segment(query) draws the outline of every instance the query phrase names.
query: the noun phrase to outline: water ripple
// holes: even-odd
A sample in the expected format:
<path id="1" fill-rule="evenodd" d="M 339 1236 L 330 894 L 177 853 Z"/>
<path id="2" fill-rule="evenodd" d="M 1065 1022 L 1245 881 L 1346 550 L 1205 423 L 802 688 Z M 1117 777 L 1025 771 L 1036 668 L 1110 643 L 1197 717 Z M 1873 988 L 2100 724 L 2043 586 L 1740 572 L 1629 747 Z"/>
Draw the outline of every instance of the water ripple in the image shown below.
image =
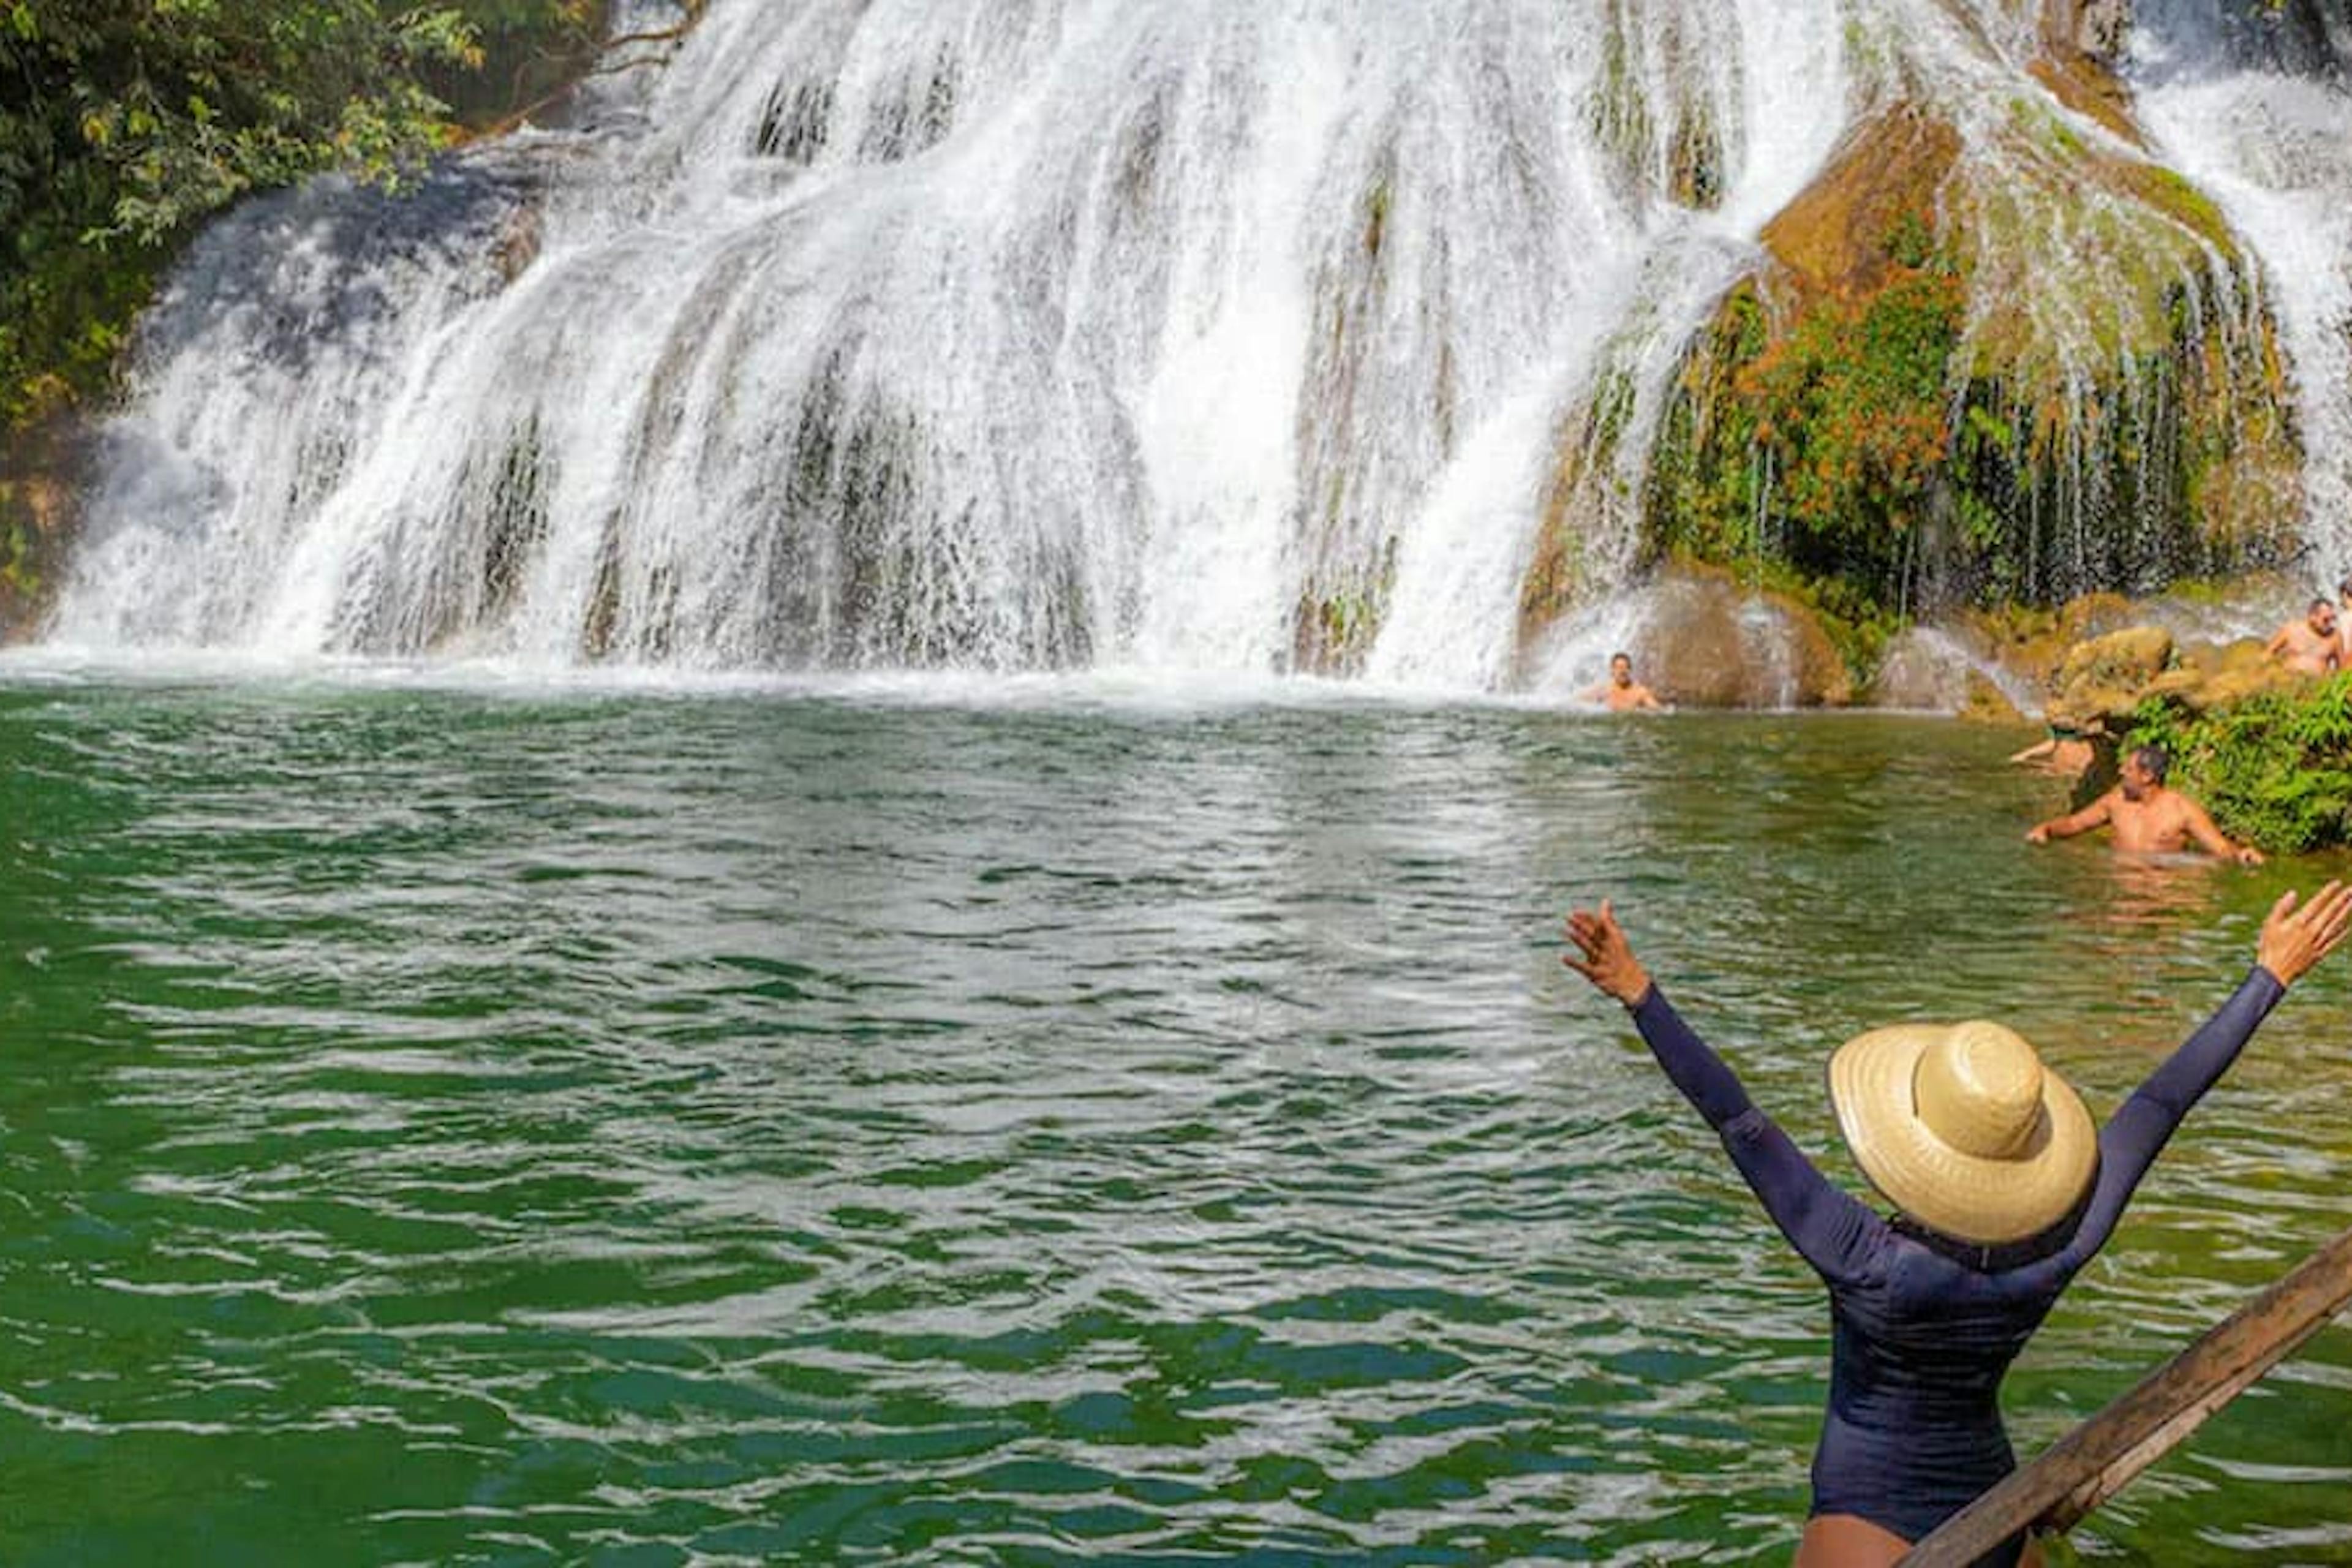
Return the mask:
<path id="1" fill-rule="evenodd" d="M 1820 1295 L 1623 1024 L 1556 963 L 1565 903 L 1612 895 L 1676 995 L 1801 1142 L 1851 1183 L 1820 1095 L 1822 1058 L 1847 1033 L 1901 1016 L 2011 1017 L 2108 1106 L 2234 984 L 2268 899 L 2318 868 L 2121 870 L 2095 850 L 2025 852 L 2015 829 L 2043 803 L 1997 765 L 2002 737 L 1899 721 L 1703 720 L 1625 727 L 1531 711 L 1240 707 L 1197 716 L 913 706 L 758 695 L 717 700 L 89 687 L 0 695 L 0 762 L 29 815 L 0 862 L 13 1087 L 0 1111 L 10 1222 L 0 1262 L 0 1423 L 13 1433 L 0 1557 L 209 1562 L 1431 1563 L 1783 1561 L 1800 1520 L 1826 1355 Z M 2324 972 L 2288 1005 L 2158 1169 L 2118 1240 L 2061 1307 L 2011 1383 L 2020 1442 L 2049 1442 L 2336 1228 L 2352 1145 L 2308 1110 L 2347 1073 L 2330 1031 L 2352 987 Z M 2086 1552 L 2146 1559 L 2185 1539 L 2249 1562 L 2340 1554 L 2352 1344 L 2333 1330 L 2081 1533 Z"/>

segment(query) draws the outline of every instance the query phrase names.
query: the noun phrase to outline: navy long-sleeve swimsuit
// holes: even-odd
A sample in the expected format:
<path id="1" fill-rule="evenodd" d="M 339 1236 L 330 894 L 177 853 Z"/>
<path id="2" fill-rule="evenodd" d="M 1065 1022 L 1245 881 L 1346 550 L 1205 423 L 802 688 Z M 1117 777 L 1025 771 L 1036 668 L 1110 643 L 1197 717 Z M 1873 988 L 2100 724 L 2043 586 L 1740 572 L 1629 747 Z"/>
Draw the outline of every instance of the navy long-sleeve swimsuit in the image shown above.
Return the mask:
<path id="1" fill-rule="evenodd" d="M 1709 1123 L 1776 1225 L 1828 1285 L 1832 1314 L 1832 1369 L 1824 1426 L 1812 1467 L 1812 1514 L 1855 1514 L 1915 1542 L 2015 1468 L 1996 1398 L 2004 1373 L 2070 1281 L 2107 1240 L 2137 1184 L 2181 1120 L 2227 1068 L 2284 991 L 2271 973 L 2256 965 L 2233 995 L 2129 1097 L 2101 1130 L 2095 1184 L 2072 1234 L 2029 1263 L 1986 1272 L 1915 1238 L 1823 1177 L 1770 1118 L 1752 1104 L 1736 1075 L 1683 1021 L 1654 985 L 1632 1012 L 1640 1033 L 1668 1076 Z M 1991 1562 L 2014 1563 L 2022 1543 L 2015 1541 Z"/>

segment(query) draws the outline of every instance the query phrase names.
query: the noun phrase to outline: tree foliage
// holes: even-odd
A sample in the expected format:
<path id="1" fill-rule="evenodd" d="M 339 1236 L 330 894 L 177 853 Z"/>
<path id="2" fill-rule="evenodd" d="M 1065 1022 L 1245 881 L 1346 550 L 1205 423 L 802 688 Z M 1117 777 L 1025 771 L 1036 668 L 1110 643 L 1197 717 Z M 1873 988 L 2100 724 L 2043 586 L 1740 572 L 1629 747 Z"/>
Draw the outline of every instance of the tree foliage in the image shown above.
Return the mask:
<path id="1" fill-rule="evenodd" d="M 173 245 L 203 218 L 243 195 L 335 167 L 377 182 L 397 182 L 457 133 L 439 89 L 485 65 L 484 37 L 581 42 L 591 36 L 603 8 L 593 0 L 452 0 L 415 5 L 393 0 L 0 0 L 0 422 L 16 425 L 100 384 Z"/>

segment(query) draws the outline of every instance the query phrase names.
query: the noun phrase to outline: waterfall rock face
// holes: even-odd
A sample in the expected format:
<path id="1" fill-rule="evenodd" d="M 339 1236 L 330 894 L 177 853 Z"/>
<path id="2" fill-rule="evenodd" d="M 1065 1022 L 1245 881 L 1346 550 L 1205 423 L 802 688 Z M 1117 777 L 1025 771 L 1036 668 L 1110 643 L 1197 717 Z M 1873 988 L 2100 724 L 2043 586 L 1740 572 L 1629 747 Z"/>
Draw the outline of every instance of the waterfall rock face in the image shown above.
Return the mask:
<path id="1" fill-rule="evenodd" d="M 1932 605 L 1990 588 L 2003 595 L 2053 601 L 2100 586 L 2150 587 L 2175 575 L 2230 570 L 2291 553 L 2303 513 L 2303 457 L 2273 321 L 2250 264 L 2217 212 L 2166 172 L 2117 147 L 2093 148 L 2053 121 L 2000 126 L 1990 145 L 1933 110 L 1906 102 L 1880 116 L 1764 234 L 1770 258 L 1730 296 L 1686 368 L 1651 521 L 1666 542 L 1730 555 L 1759 548 L 1759 524 L 1788 531 L 1774 547 L 1809 571 L 1843 571 L 1894 601 Z M 2074 265 L 2051 265 L 2053 238 Z"/>
<path id="2" fill-rule="evenodd" d="M 2200 76 L 2219 68 L 2331 79 L 2340 82 L 2352 73 L 2352 6 L 2342 0 L 2130 0 L 2129 21 L 2137 37 L 2134 51 L 2145 55 L 2151 73 L 2161 78 L 2179 71 Z"/>
<path id="3" fill-rule="evenodd" d="M 80 493 L 90 458 L 83 447 L 81 426 L 70 418 L 52 416 L 12 436 L 0 466 L 0 637 L 16 637 L 37 620 L 45 593 L 58 568 L 67 543 L 78 530 Z"/>
<path id="4" fill-rule="evenodd" d="M 1934 609 L 1984 598 L 2056 602 L 2098 588 L 2152 589 L 2179 575 L 2224 574 L 2293 555 L 2307 516 L 2298 405 L 2283 369 L 2279 329 L 2255 264 L 2219 207 L 2155 158 L 2075 60 L 2049 97 L 1997 99 L 1976 84 L 1905 79 L 1763 233 L 1766 259 L 1726 297 L 1711 330 L 1695 340 L 1651 474 L 1648 524 L 1660 548 L 1735 562 L 1765 553 L 1850 584 L 1874 611 Z"/>
<path id="5" fill-rule="evenodd" d="M 1982 593 L 2035 595 L 2249 558 L 2311 537 L 2334 480 L 2297 437 L 2352 424 L 2352 389 L 2323 348 L 2352 276 L 2274 296 L 2264 213 L 2352 205 L 2352 166 L 2273 200 L 2257 166 L 2285 138 L 2352 123 L 2340 90 L 2317 79 L 2294 126 L 2242 125 L 2209 175 L 2245 186 L 2214 199 L 2167 162 L 2202 110 L 2186 100 L 2151 137 L 2124 73 L 2051 59 L 2036 19 L 2006 0 L 1603 0 L 1583 6 L 1329 7 L 1302 0 L 1213 0 L 1178 8 L 1080 0 L 713 0 L 681 52 L 593 131 L 535 133 L 460 156 L 405 199 L 328 184 L 248 206 L 207 235 L 152 320 L 49 631 L 69 644 L 742 668 L 1273 669 L 1472 688 L 1567 686 L 1651 606 L 1639 586 L 1664 551 L 1846 578 L 1891 614 Z M 2112 20 L 2098 3 L 2074 8 L 2078 47 L 2094 49 Z"/>

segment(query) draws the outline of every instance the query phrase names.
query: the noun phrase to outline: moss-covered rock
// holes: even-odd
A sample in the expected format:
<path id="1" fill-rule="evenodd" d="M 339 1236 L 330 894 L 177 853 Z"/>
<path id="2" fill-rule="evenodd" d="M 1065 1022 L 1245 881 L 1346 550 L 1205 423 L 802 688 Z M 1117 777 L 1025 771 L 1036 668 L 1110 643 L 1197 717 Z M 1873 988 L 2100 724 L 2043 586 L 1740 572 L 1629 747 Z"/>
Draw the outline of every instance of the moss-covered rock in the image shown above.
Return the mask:
<path id="1" fill-rule="evenodd" d="M 1543 629 L 1566 609 L 1584 599 L 1609 572 L 1628 563 L 1596 559 L 1596 542 L 1622 536 L 1638 504 L 1638 483 L 1625 469 L 1623 443 L 1635 414 L 1636 387 L 1630 374 L 1604 374 L 1573 420 L 1543 503 L 1532 561 L 1522 580 L 1518 611 L 1518 639 L 1522 650 L 1535 646 Z"/>
<path id="2" fill-rule="evenodd" d="M 2174 647 L 2171 632 L 2158 626 L 2134 626 L 2091 639 L 2073 647 L 2060 664 L 2056 679 L 2062 689 L 2087 682 L 2103 685 L 2144 684 L 2169 667 Z"/>
<path id="3" fill-rule="evenodd" d="M 1955 716 L 1971 722 L 1984 724 L 2011 724 L 2021 721 L 2025 717 L 2005 690 L 1979 670 L 1968 671 L 1964 699 Z"/>
<path id="4" fill-rule="evenodd" d="M 0 442 L 0 643 L 23 640 L 33 633 L 51 596 L 76 518 L 81 462 L 77 423 L 62 410 Z"/>
<path id="5" fill-rule="evenodd" d="M 1622 0 L 1602 0 L 1603 26 L 1600 69 L 1584 108 L 1587 127 L 1620 186 L 1635 195 L 1661 195 L 1684 206 L 1711 209 L 1721 200 L 1727 161 L 1722 132 L 1696 62 L 1721 41 L 1689 30 L 1706 13 L 1663 12 Z"/>
<path id="6" fill-rule="evenodd" d="M 2128 627 L 2079 643 L 2068 650 L 2053 675 L 2046 712 L 2053 723 L 2116 733 L 2144 690 L 2171 667 L 2174 647 L 2171 634 L 2163 627 L 2145 625 Z"/>
<path id="7" fill-rule="evenodd" d="M 1392 540 L 1380 555 L 1378 565 L 1369 573 L 1328 580 L 1301 594 L 1293 608 L 1291 665 L 1293 671 L 1329 677 L 1350 677 L 1360 673 L 1384 617 L 1395 577 L 1395 552 Z"/>
<path id="8" fill-rule="evenodd" d="M 1839 578 L 1879 605 L 1903 615 L 1972 603 L 2057 603 L 2095 586 L 2149 592 L 2178 575 L 2210 575 L 2258 566 L 2284 555 L 2300 521 L 2302 459 L 2273 325 L 2244 254 L 2213 204 L 2137 150 L 2120 88 L 2096 61 L 2078 54 L 2044 63 L 2053 94 L 1961 108 L 1919 95 L 1891 100 L 1853 133 L 1822 174 L 1764 229 L 1765 261 L 1728 293 L 1689 350 L 1661 426 L 1643 509 L 1647 548 L 1731 563 L 1772 557 L 1810 576 Z"/>
<path id="9" fill-rule="evenodd" d="M 2143 623 L 2085 639 L 2071 646 L 2047 680 L 2047 715 L 2052 721 L 2122 736 L 2151 702 L 2192 717 L 2221 712 L 2254 699 L 2305 691 L 2315 679 L 2291 670 L 2267 654 L 2263 640 L 2252 637 L 2176 642 L 2169 629 Z"/>

